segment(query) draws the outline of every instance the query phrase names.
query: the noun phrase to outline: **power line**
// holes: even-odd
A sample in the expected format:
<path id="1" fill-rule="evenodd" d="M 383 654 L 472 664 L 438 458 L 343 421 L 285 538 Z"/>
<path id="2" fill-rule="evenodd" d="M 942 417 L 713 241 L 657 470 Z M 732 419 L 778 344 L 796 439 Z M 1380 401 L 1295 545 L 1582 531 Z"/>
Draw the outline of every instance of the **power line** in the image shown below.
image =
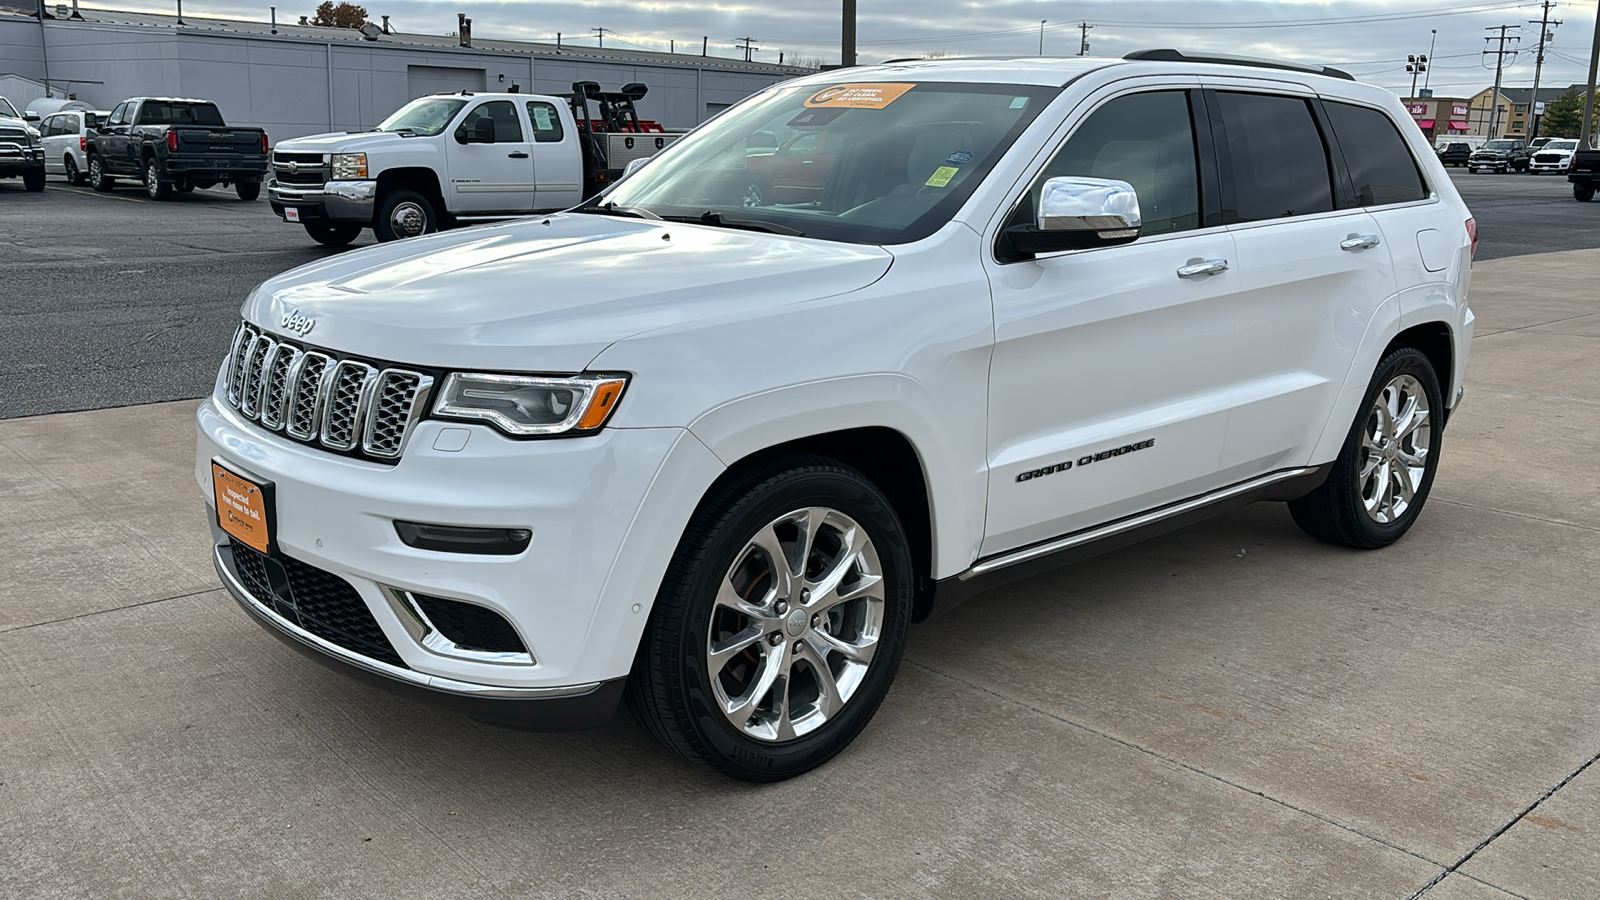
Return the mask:
<path id="1" fill-rule="evenodd" d="M 603 48 L 604 35 L 609 32 L 614 34 L 615 32 L 609 29 L 602 27 L 598 28 L 591 28 L 590 31 L 598 35 L 599 42 L 598 46 Z"/>

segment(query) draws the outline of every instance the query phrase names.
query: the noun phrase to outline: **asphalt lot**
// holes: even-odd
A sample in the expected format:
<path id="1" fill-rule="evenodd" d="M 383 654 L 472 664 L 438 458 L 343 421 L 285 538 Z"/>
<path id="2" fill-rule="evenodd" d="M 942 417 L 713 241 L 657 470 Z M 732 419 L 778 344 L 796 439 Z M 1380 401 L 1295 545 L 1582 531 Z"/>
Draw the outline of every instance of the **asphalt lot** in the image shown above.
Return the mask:
<path id="1" fill-rule="evenodd" d="M 300 228 L 277 221 L 265 201 L 239 202 L 231 190 L 198 191 L 162 204 L 147 200 L 133 182 L 106 196 L 52 177 L 44 194 L 25 194 L 19 181 L 0 181 L 0 310 L 0 418 L 200 397 L 208 392 L 247 292 L 269 276 L 338 252 L 313 243 Z M 1480 261 L 1532 253 L 1600 247 L 1600 203 L 1576 204 L 1564 179 L 1552 176 L 1472 175 L 1457 169 L 1450 170 L 1480 223 Z M 354 246 L 372 244 L 369 231 Z"/>

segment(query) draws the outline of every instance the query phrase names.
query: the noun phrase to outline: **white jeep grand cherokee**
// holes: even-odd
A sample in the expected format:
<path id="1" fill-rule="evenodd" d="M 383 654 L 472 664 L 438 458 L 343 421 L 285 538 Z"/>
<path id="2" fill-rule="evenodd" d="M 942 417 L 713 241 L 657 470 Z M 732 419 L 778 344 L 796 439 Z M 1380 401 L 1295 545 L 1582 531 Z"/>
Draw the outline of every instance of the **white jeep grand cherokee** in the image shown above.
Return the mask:
<path id="1" fill-rule="evenodd" d="M 1399 539 L 1418 517 L 1435 475 L 1445 419 L 1459 399 L 1474 317 L 1466 305 L 1475 226 L 1445 171 L 1392 94 L 1325 69 L 1152 50 L 1123 59 L 925 61 L 826 73 L 766 89 L 706 125 L 599 199 L 565 213 L 441 234 L 332 257 L 269 280 L 253 293 L 212 397 L 199 408 L 197 476 L 212 507 L 218 572 L 244 609 L 285 642 L 332 666 L 502 724 L 572 729 L 606 723 L 624 696 L 650 733 L 691 760 L 744 780 L 784 779 L 823 763 L 854 739 L 888 692 L 911 623 L 985 587 L 1257 500 L 1287 501 L 1302 529 L 1331 544 L 1376 549 Z"/>

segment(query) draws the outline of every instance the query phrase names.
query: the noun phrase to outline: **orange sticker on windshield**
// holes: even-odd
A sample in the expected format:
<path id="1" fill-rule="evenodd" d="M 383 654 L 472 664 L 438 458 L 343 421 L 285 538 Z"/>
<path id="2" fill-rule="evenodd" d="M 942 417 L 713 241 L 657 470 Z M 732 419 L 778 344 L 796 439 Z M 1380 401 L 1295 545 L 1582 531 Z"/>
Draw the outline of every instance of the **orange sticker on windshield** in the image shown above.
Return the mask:
<path id="1" fill-rule="evenodd" d="M 912 89 L 916 85 L 903 83 L 859 83 L 836 85 L 820 90 L 804 101 L 804 106 L 812 108 L 849 108 L 882 109 Z"/>

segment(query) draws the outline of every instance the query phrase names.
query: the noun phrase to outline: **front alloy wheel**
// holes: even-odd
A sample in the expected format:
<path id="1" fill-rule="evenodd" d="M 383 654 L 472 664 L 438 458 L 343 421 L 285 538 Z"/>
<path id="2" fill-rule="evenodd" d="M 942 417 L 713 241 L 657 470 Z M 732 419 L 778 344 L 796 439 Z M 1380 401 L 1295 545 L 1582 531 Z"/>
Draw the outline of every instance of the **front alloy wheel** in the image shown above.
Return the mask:
<path id="1" fill-rule="evenodd" d="M 913 570 L 908 543 L 894 509 L 882 492 L 859 472 L 828 458 L 798 454 L 756 464 L 714 488 L 686 529 L 659 591 L 628 684 L 628 703 L 645 730 L 693 763 L 746 781 L 777 781 L 818 767 L 846 747 L 869 722 L 888 690 L 899 664 L 910 617 Z"/>
<path id="2" fill-rule="evenodd" d="M 1403 517 L 1414 501 L 1427 471 L 1432 428 L 1428 396 L 1415 376 L 1401 373 L 1393 378 L 1378 395 L 1370 411 L 1362 433 L 1363 459 L 1359 476 L 1362 502 L 1365 513 L 1379 524 L 1391 524 Z"/>

